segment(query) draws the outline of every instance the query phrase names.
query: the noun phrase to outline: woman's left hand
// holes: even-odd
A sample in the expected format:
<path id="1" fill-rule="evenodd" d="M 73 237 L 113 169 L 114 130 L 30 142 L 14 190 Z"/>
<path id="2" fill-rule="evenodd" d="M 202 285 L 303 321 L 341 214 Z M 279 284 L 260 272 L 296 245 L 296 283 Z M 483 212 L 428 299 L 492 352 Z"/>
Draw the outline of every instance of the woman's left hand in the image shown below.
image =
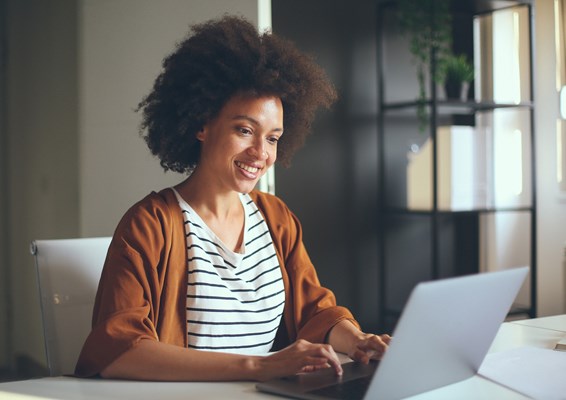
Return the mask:
<path id="1" fill-rule="evenodd" d="M 353 348 L 349 351 L 348 356 L 355 361 L 364 363 L 368 363 L 370 359 L 378 360 L 382 358 L 389 345 L 391 338 L 389 335 L 385 334 L 379 335 L 363 333 L 360 337 L 357 342 L 354 343 Z"/>
<path id="2" fill-rule="evenodd" d="M 358 362 L 367 363 L 371 359 L 380 360 L 386 351 L 392 338 L 387 334 L 378 335 L 361 332 L 350 320 L 343 320 L 334 326 L 329 334 L 328 341 L 336 351 L 346 354 L 353 360 Z"/>

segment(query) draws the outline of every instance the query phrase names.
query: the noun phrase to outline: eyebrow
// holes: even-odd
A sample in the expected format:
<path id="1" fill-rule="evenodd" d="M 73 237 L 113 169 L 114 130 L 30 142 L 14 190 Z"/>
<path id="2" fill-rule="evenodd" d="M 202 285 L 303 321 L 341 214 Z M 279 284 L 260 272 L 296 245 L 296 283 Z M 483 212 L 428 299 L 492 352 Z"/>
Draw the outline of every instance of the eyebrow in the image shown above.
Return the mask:
<path id="1" fill-rule="evenodd" d="M 243 119 L 248 121 L 256 125 L 262 125 L 256 119 L 247 115 L 237 115 L 233 117 L 232 116 L 232 120 L 236 120 Z M 283 132 L 284 129 L 282 128 L 276 128 L 271 131 L 279 132 Z"/>

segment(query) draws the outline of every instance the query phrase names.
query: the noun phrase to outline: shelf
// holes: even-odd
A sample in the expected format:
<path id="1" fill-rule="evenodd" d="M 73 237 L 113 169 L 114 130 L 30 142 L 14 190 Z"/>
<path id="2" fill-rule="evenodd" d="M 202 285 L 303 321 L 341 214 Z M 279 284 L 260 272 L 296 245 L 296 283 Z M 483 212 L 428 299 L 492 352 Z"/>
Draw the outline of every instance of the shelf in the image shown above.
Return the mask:
<path id="1" fill-rule="evenodd" d="M 415 68 L 410 68 L 409 40 L 400 36 L 397 28 L 395 8 L 398 1 L 387 2 L 380 9 L 378 80 L 381 84 L 379 110 L 379 218 L 383 232 L 379 240 L 380 321 L 383 326 L 396 323 L 403 300 L 410 295 L 410 287 L 419 282 L 525 265 L 531 265 L 530 278 L 508 316 L 536 316 L 537 283 L 536 234 L 537 201 L 536 196 L 534 112 L 532 74 L 534 1 L 511 1 L 451 0 L 452 36 L 451 50 L 456 54 L 464 54 L 475 63 L 475 81 L 469 92 L 469 100 L 447 99 L 443 89 L 431 80 L 439 63 L 432 62 L 425 74 L 425 88 L 419 87 Z M 418 92 L 424 89 L 428 97 L 424 102 L 417 99 Z M 520 41 L 521 46 L 509 47 L 509 40 Z M 432 50 L 430 56 L 433 61 L 438 54 Z"/>
<path id="2" fill-rule="evenodd" d="M 509 103 L 483 102 L 473 102 L 475 101 L 464 102 L 456 100 L 440 100 L 436 102 L 436 106 L 439 113 L 444 114 L 456 114 L 467 113 L 471 114 L 480 111 L 488 111 L 506 108 L 533 108 L 533 102 Z M 419 101 L 408 101 L 404 102 L 400 102 L 386 103 L 382 106 L 384 111 L 393 110 L 401 110 L 405 109 L 410 110 L 416 109 L 419 105 Z M 424 106 L 431 106 L 435 103 L 431 100 L 427 100 Z"/>
<path id="3" fill-rule="evenodd" d="M 530 212 L 534 209 L 531 207 L 506 207 L 488 208 L 464 210 L 445 210 L 441 209 L 433 210 L 421 210 L 413 209 L 415 210 L 399 207 L 391 207 L 387 206 L 383 208 L 384 214 L 392 214 L 411 215 L 415 214 L 422 215 L 430 215 L 437 214 L 441 215 L 443 214 L 447 215 L 454 214 L 480 214 L 487 213 L 510 212 Z"/>
<path id="4" fill-rule="evenodd" d="M 530 308 L 526 306 L 520 306 L 514 305 L 506 316 L 511 317 L 520 315 L 529 316 L 531 312 Z"/>
<path id="5" fill-rule="evenodd" d="M 500 10 L 521 5 L 533 5 L 535 0 L 473 0 L 471 1 L 457 1 L 453 7 L 454 14 L 455 13 L 480 14 L 491 13 L 497 10 Z M 390 6 L 396 2 L 393 0 L 382 0 L 383 6 Z"/>
<path id="6" fill-rule="evenodd" d="M 527 318 L 530 318 L 530 311 L 529 307 L 518 305 L 513 305 L 507 314 L 505 321 L 507 322 L 510 321 Z M 401 316 L 402 311 L 397 309 L 388 309 L 384 311 L 384 320 L 392 319 L 386 326 L 386 329 L 391 332 L 394 330 L 396 323 Z"/>
<path id="7" fill-rule="evenodd" d="M 475 0 L 472 2 L 467 2 L 472 5 L 466 8 L 466 2 L 462 2 L 461 6 L 464 11 L 471 12 L 475 14 L 491 13 L 497 10 L 500 10 L 521 5 L 532 5 L 534 2 L 534 0 Z"/>
<path id="8" fill-rule="evenodd" d="M 529 307 L 522 305 L 518 305 L 514 304 L 509 311 L 507 315 L 509 317 L 520 315 L 528 315 L 529 313 Z M 387 310 L 386 309 L 385 314 L 388 316 L 398 318 L 401 316 L 402 312 L 401 310 L 392 308 Z"/>

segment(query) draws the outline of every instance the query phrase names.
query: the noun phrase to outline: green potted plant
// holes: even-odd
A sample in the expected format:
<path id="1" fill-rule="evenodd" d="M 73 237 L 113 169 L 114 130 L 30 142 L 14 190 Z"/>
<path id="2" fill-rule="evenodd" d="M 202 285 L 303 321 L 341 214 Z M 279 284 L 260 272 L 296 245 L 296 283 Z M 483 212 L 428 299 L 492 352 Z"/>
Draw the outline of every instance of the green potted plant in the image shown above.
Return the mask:
<path id="1" fill-rule="evenodd" d="M 426 110 L 426 76 L 428 72 L 433 82 L 439 82 L 441 78 L 440 71 L 436 66 L 442 63 L 445 57 L 451 54 L 452 36 L 452 17 L 450 11 L 450 0 L 399 0 L 397 16 L 401 33 L 408 37 L 411 55 L 416 66 L 419 89 L 417 100 L 417 114 L 421 132 L 426 129 L 428 121 L 428 114 Z"/>
<path id="2" fill-rule="evenodd" d="M 441 74 L 440 79 L 444 86 L 446 93 L 446 97 L 449 99 L 458 99 L 462 101 L 467 101 L 470 82 L 474 80 L 474 69 L 472 65 L 464 54 L 456 55 L 453 54 L 446 57 L 442 62 L 439 69 Z"/>

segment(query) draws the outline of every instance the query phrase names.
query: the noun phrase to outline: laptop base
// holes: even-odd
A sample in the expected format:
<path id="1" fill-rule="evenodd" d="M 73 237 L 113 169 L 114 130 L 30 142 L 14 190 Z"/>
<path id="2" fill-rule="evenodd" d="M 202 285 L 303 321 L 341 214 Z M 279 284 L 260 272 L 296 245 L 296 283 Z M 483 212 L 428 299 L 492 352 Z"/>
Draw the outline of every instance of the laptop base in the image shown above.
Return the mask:
<path id="1" fill-rule="evenodd" d="M 355 362 L 349 362 L 342 364 L 343 372 L 343 376 L 337 376 L 333 368 L 329 368 L 311 373 L 299 374 L 277 379 L 255 385 L 261 391 L 302 399 L 345 399 L 350 400 L 363 399 L 373 375 L 379 363 L 378 361 L 371 361 L 367 364 Z"/>

